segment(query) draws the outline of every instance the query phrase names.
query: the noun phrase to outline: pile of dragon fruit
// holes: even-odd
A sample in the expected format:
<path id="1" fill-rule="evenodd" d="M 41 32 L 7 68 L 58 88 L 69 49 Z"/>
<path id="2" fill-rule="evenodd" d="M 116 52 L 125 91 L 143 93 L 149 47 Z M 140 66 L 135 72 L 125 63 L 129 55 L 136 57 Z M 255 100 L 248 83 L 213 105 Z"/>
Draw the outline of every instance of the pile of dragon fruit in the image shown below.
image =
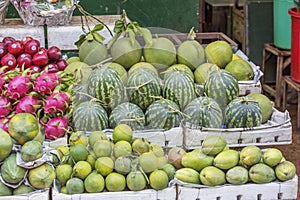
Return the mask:
<path id="1" fill-rule="evenodd" d="M 0 44 L 0 57 L 1 61 L 0 68 L 0 127 L 8 132 L 8 125 L 10 120 L 15 114 L 23 112 L 30 113 L 36 116 L 43 130 L 47 139 L 53 140 L 64 136 L 69 128 L 68 123 L 71 116 L 70 97 L 74 80 L 73 76 L 64 72 L 67 65 L 66 61 L 62 57 L 62 51 L 57 47 L 53 46 L 47 49 L 41 46 L 38 40 L 28 37 L 23 40 L 17 40 L 11 37 L 5 37 Z"/>

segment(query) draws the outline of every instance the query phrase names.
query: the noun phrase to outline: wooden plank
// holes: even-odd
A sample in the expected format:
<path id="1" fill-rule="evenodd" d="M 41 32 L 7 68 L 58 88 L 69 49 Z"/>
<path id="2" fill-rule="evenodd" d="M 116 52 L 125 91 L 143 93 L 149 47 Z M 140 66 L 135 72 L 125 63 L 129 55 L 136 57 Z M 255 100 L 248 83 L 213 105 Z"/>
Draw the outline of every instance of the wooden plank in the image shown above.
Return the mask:
<path id="1" fill-rule="evenodd" d="M 77 50 L 77 48 L 75 44 L 74 44 L 79 38 L 82 33 L 83 35 L 81 20 L 80 16 L 73 16 L 72 20 L 69 25 L 61 26 L 51 26 L 47 27 L 47 34 L 48 46 L 56 46 L 63 50 Z M 121 17 L 118 15 L 103 15 L 99 16 L 94 16 L 108 26 L 112 33 L 115 21 L 119 19 Z M 108 44 L 107 43 L 111 38 L 110 32 L 105 28 L 102 30 L 98 32 L 105 38 L 104 44 Z M 95 24 L 99 24 L 100 23 L 95 20 L 94 20 L 88 24 L 92 30 Z M 87 29 L 87 27 L 84 28 Z"/>
<path id="2" fill-rule="evenodd" d="M 21 19 L 17 18 L 13 18 L 11 19 L 6 19 L 6 21 L 4 24 L 0 25 L 0 42 L 4 37 L 8 36 L 13 37 L 16 39 L 22 40 L 23 39 L 27 36 L 30 36 L 34 38 L 35 39 L 39 40 L 40 43 L 42 47 L 45 47 L 45 40 L 44 27 L 42 26 L 36 26 L 24 25 Z"/>

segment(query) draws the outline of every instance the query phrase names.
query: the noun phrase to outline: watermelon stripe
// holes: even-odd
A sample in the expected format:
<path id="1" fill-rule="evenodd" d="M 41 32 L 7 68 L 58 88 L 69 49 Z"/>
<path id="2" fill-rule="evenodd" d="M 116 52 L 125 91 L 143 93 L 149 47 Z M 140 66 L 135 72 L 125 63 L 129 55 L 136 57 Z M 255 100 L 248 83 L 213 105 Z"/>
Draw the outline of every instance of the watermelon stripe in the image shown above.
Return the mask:
<path id="1" fill-rule="evenodd" d="M 109 122 L 110 128 L 114 128 L 118 125 L 122 123 L 122 124 L 126 124 L 130 126 L 132 129 L 133 130 L 139 130 L 144 129 L 145 119 L 145 117 L 143 111 L 142 112 L 141 108 L 134 104 L 129 102 L 124 102 L 113 109 L 109 117 Z"/>
<path id="2" fill-rule="evenodd" d="M 154 72 L 150 70 L 145 68 L 140 68 L 142 69 L 137 69 L 129 75 L 127 82 L 127 93 L 130 102 L 135 104 L 139 106 L 143 111 L 145 111 L 151 103 L 155 101 L 157 97 L 161 95 L 161 90 L 158 76 Z"/>
<path id="3" fill-rule="evenodd" d="M 147 109 L 145 113 L 146 123 L 147 128 L 152 129 L 161 129 L 168 130 L 175 127 L 178 127 L 182 118 L 180 113 L 179 112 L 179 108 L 176 103 L 166 99 L 161 99 L 153 102 Z M 176 111 L 173 110 L 178 110 Z"/>
<path id="4" fill-rule="evenodd" d="M 98 99 L 103 105 L 105 109 L 108 113 L 110 113 L 112 109 L 124 101 L 124 86 L 122 81 L 120 77 L 117 73 L 116 71 L 111 68 L 107 67 L 102 67 L 104 68 L 97 68 L 93 70 L 88 80 L 88 94 Z"/>
<path id="5" fill-rule="evenodd" d="M 183 111 L 186 116 L 186 117 L 185 121 L 198 126 L 214 128 L 220 128 L 223 122 L 223 119 L 222 110 L 214 99 L 207 97 L 199 97 L 190 102 Z"/>
<path id="6" fill-rule="evenodd" d="M 88 102 L 83 102 L 78 105 L 74 110 L 73 115 L 73 122 L 74 126 L 77 131 L 94 131 L 106 129 L 108 126 L 108 117 L 106 112 L 104 108 L 99 104 L 95 102 L 91 101 L 86 101 Z"/>
<path id="7" fill-rule="evenodd" d="M 191 77 L 184 71 L 175 71 L 168 75 L 164 82 L 163 91 L 163 97 L 170 100 L 175 102 L 179 106 L 180 110 L 183 110 L 185 106 L 189 103 L 196 97 L 195 90 L 195 86 L 193 81 Z"/>
<path id="8" fill-rule="evenodd" d="M 250 128 L 261 125 L 262 120 L 262 116 L 260 108 L 257 102 L 254 102 L 251 98 L 247 97 L 238 97 L 230 102 L 226 108 L 225 113 L 225 121 L 227 128 Z"/>
<path id="9" fill-rule="evenodd" d="M 204 85 L 204 93 L 209 97 L 213 98 L 218 103 L 222 110 L 225 110 L 226 106 L 230 102 L 235 98 L 239 96 L 239 89 L 238 82 L 233 75 L 229 72 L 223 69 L 218 69 L 220 70 L 215 70 L 210 73 Z"/>

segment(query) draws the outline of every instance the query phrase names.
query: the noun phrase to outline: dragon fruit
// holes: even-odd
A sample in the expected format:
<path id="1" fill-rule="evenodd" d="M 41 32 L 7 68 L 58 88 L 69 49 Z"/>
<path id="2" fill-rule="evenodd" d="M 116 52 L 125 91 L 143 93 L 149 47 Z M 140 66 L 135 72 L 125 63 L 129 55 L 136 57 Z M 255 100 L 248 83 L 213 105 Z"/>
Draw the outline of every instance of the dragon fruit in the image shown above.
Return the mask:
<path id="1" fill-rule="evenodd" d="M 32 83 L 29 76 L 28 76 L 21 74 L 12 78 L 9 82 L 7 86 L 7 91 L 6 95 L 12 99 L 19 99 L 25 96 L 30 91 L 32 87 Z"/>
<path id="2" fill-rule="evenodd" d="M 0 74 L 0 94 L 3 94 L 4 90 L 4 84 L 5 86 L 6 81 L 3 75 Z"/>
<path id="3" fill-rule="evenodd" d="M 44 112 L 51 115 L 52 117 L 57 116 L 60 114 L 64 114 L 64 113 L 68 107 L 70 102 L 70 96 L 65 92 L 53 92 L 51 95 L 47 96 L 45 103 Z"/>
<path id="4" fill-rule="evenodd" d="M 44 127 L 45 129 L 45 135 L 47 139 L 54 140 L 58 138 L 59 138 L 63 137 L 69 128 L 68 123 L 68 118 L 65 116 L 61 117 L 60 115 L 59 117 L 57 117 L 49 119 L 49 120 Z"/>
<path id="5" fill-rule="evenodd" d="M 0 128 L 7 132 L 8 132 L 8 126 L 10 119 L 11 118 L 1 118 L 0 121 Z"/>
<path id="6" fill-rule="evenodd" d="M 30 113 L 34 115 L 36 115 L 37 111 L 42 105 L 41 106 L 41 101 L 36 97 L 31 95 L 27 95 L 29 96 L 22 97 L 17 104 L 15 109 L 15 113 Z"/>
<path id="7" fill-rule="evenodd" d="M 51 94 L 56 87 L 60 82 L 60 79 L 58 74 L 56 73 L 51 73 L 43 72 L 41 75 L 36 78 L 36 81 L 34 86 L 34 90 L 39 93 L 43 95 L 47 95 Z"/>
<path id="8" fill-rule="evenodd" d="M 5 96 L 1 96 L 0 99 L 0 118 L 3 118 L 7 116 L 12 110 L 12 104 L 10 100 L 6 97 Z"/>

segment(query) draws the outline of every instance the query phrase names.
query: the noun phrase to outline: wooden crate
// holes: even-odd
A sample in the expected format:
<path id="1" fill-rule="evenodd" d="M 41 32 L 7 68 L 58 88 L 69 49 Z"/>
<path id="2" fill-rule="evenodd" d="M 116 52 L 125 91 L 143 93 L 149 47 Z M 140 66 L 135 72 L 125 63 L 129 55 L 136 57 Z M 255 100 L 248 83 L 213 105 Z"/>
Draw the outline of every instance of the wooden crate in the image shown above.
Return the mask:
<path id="1" fill-rule="evenodd" d="M 241 147 L 251 145 L 263 146 L 268 145 L 275 145 L 292 144 L 292 126 L 290 117 L 288 111 L 281 112 L 273 108 L 273 114 L 270 120 L 266 123 L 258 127 L 250 128 L 252 129 L 236 128 L 225 129 L 217 128 L 209 128 L 199 127 L 188 124 L 184 126 L 184 132 L 183 146 L 187 149 L 193 149 L 201 147 L 202 142 L 207 136 L 214 135 L 220 136 L 226 139 L 228 145 L 232 147 Z"/>

